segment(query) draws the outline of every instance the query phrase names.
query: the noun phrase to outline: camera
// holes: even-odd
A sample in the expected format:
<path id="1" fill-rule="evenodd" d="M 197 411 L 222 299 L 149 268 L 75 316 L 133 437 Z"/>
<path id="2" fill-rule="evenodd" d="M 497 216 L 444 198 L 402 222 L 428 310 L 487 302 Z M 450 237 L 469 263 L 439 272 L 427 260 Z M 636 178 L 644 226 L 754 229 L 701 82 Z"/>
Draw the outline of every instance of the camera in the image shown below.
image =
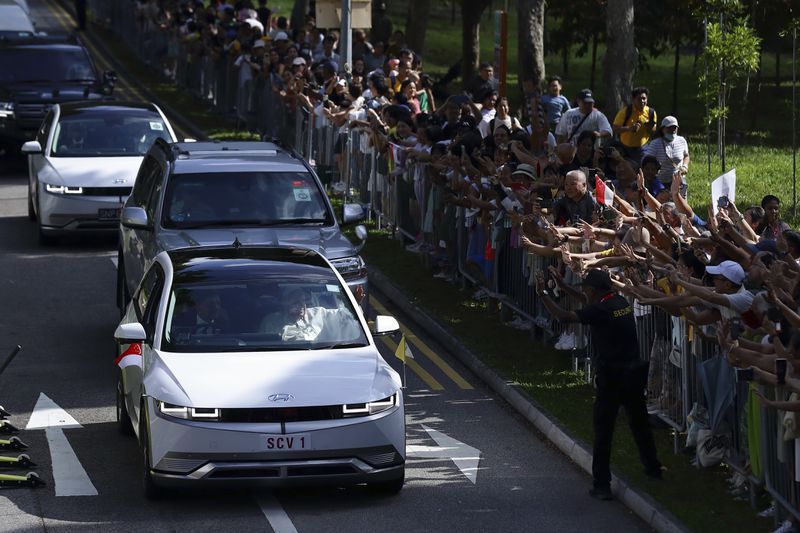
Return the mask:
<path id="1" fill-rule="evenodd" d="M 754 375 L 754 371 L 752 367 L 748 368 L 735 368 L 735 376 L 736 382 L 744 382 L 753 381 L 755 376 Z"/>
<path id="2" fill-rule="evenodd" d="M 730 338 L 733 340 L 737 340 L 742 332 L 742 324 L 740 318 L 732 318 L 729 323 L 729 328 Z"/>

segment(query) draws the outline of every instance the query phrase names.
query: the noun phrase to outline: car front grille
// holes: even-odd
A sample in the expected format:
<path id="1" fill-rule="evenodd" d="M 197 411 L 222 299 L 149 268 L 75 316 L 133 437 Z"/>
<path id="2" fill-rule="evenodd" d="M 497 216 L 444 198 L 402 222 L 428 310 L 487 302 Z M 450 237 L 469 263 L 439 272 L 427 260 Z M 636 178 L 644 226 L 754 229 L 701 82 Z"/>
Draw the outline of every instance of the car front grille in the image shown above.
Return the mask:
<path id="1" fill-rule="evenodd" d="M 220 418 L 221 422 L 255 423 L 282 423 L 330 420 L 343 418 L 341 405 L 336 406 L 326 406 L 271 408 L 239 408 L 221 409 Z"/>

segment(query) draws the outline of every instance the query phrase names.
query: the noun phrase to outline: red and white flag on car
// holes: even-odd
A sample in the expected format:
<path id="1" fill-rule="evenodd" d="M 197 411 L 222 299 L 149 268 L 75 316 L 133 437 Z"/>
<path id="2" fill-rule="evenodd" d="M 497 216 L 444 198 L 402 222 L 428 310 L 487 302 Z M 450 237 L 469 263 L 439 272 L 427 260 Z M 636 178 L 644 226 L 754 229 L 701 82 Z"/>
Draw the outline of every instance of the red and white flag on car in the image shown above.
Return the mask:
<path id="1" fill-rule="evenodd" d="M 126 367 L 135 365 L 141 367 L 142 365 L 142 349 L 140 343 L 131 343 L 128 347 L 114 362 L 122 369 L 125 369 Z"/>
<path id="2" fill-rule="evenodd" d="M 613 189 L 609 186 L 602 180 L 597 175 L 595 176 L 596 198 L 597 202 L 605 206 L 613 206 L 614 193 Z"/>

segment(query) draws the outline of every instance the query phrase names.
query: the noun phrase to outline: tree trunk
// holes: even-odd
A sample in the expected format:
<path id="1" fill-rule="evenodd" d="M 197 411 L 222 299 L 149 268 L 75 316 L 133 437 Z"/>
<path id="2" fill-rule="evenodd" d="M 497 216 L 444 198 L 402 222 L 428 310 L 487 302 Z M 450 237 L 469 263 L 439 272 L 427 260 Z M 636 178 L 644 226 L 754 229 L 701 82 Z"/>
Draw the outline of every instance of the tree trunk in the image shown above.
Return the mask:
<path id="1" fill-rule="evenodd" d="M 518 0 L 518 70 L 520 82 L 530 81 L 535 88 L 540 89 L 545 78 L 544 49 L 544 22 L 545 0 Z"/>
<path id="2" fill-rule="evenodd" d="M 466 86 L 476 76 L 480 59 L 480 25 L 481 15 L 491 2 L 491 0 L 461 0 L 462 28 L 462 86 Z"/>
<path id="3" fill-rule="evenodd" d="M 569 56 L 569 48 L 566 44 L 562 50 L 562 76 L 568 76 Z"/>
<path id="4" fill-rule="evenodd" d="M 674 68 L 673 71 L 673 82 L 672 105 L 671 113 L 670 114 L 674 116 L 678 115 L 678 88 L 679 74 L 680 52 L 680 44 L 679 42 L 675 44 Z"/>
<path id="5" fill-rule="evenodd" d="M 634 9 L 633 0 L 608 0 L 606 16 L 606 40 L 607 48 L 603 64 L 606 87 L 606 95 L 605 110 L 607 115 L 612 116 L 623 106 L 632 88 L 632 84 L 638 57 L 638 52 L 635 46 L 634 37 Z"/>
<path id="6" fill-rule="evenodd" d="M 306 16 L 309 10 L 310 2 L 309 0 L 295 0 L 290 19 L 291 28 L 305 28 Z M 264 31 L 269 31 L 266 27 Z"/>
<path id="7" fill-rule="evenodd" d="M 431 0 L 409 0 L 405 31 L 405 38 L 409 49 L 424 56 L 424 51 L 428 19 L 430 14 Z"/>

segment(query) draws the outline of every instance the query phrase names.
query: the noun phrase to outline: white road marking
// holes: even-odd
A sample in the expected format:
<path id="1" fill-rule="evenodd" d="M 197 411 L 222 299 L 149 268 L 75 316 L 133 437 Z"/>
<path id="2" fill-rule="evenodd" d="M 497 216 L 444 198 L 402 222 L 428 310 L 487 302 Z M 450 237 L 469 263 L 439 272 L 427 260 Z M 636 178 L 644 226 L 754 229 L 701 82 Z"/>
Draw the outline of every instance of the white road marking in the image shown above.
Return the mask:
<path id="1" fill-rule="evenodd" d="M 114 264 L 115 268 L 118 268 L 118 257 L 110 257 L 111 262 Z"/>
<path id="2" fill-rule="evenodd" d="M 297 530 L 289 517 L 278 501 L 272 493 L 265 493 L 257 496 L 258 503 L 262 511 L 275 533 L 297 533 Z"/>
<path id="3" fill-rule="evenodd" d="M 408 457 L 444 459 L 451 459 L 467 479 L 476 484 L 478 470 L 481 454 L 479 450 L 429 427 L 421 425 L 438 446 L 412 445 L 407 445 L 406 449 Z"/>
<path id="4" fill-rule="evenodd" d="M 98 493 L 63 432 L 63 428 L 83 428 L 80 424 L 70 415 L 42 392 L 41 392 L 25 430 L 45 429 L 50 450 L 53 475 L 56 496 L 96 496 Z"/>

